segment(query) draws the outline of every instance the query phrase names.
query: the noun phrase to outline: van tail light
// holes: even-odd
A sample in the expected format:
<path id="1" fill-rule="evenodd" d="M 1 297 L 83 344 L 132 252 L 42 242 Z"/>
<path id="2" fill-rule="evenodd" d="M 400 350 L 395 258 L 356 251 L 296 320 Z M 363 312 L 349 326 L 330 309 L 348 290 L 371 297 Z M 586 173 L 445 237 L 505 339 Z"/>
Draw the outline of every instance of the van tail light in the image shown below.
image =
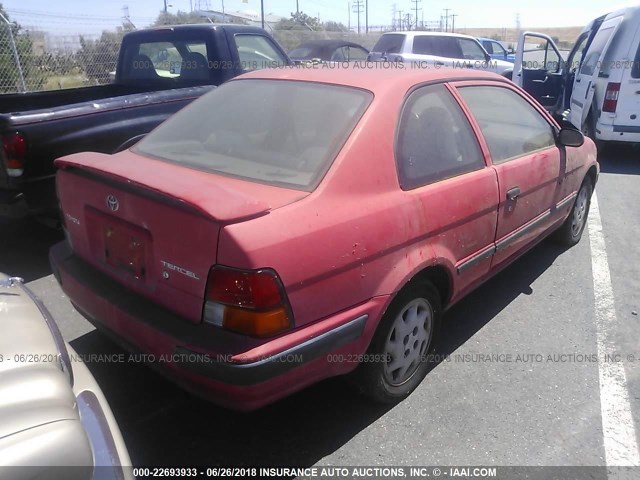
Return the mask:
<path id="1" fill-rule="evenodd" d="M 602 111 L 604 112 L 615 113 L 617 106 L 620 88 L 621 83 L 614 82 L 610 82 L 607 86 Z"/>
<path id="2" fill-rule="evenodd" d="M 283 286 L 276 272 L 270 269 L 250 270 L 239 270 L 226 267 L 214 266 L 209 273 L 206 289 L 206 299 L 203 314 L 203 321 L 230 330 L 252 336 L 265 337 L 274 335 L 292 328 L 293 325 L 291 311 Z"/>
<path id="3" fill-rule="evenodd" d="M 24 136 L 19 133 L 13 133 L 3 137 L 4 158 L 5 168 L 9 177 L 20 177 L 24 172 L 24 164 L 27 152 L 27 144 Z"/>

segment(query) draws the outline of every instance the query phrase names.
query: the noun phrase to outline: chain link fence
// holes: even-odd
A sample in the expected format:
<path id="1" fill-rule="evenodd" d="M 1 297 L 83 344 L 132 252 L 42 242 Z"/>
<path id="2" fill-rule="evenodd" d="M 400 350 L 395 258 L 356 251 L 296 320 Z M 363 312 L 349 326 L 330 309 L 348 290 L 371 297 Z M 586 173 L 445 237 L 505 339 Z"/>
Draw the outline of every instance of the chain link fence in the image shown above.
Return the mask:
<path id="1" fill-rule="evenodd" d="M 0 17 L 0 94 L 29 92 L 105 84 L 109 82 L 115 69 L 119 47 L 124 31 L 120 29 L 115 31 L 106 31 L 97 35 L 75 35 L 52 33 L 34 28 L 20 27 Z"/>

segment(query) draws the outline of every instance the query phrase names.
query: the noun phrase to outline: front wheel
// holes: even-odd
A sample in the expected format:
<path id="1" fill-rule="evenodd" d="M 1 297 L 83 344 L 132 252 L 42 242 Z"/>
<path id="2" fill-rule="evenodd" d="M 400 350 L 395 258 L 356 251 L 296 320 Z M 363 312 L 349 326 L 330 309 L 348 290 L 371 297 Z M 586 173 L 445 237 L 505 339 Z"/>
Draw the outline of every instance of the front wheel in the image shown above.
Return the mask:
<path id="1" fill-rule="evenodd" d="M 370 346 L 367 357 L 376 360 L 362 363 L 356 372 L 356 382 L 364 394 L 381 403 L 394 403 L 406 397 L 421 383 L 428 371 L 427 353 L 433 349 L 439 328 L 441 313 L 441 303 L 439 295 L 434 286 L 428 282 L 421 282 L 406 288 L 397 295 L 383 316 Z"/>
<path id="2" fill-rule="evenodd" d="M 554 234 L 554 239 L 559 243 L 568 246 L 572 246 L 578 243 L 580 240 L 586 224 L 588 216 L 593 187 L 590 179 L 586 178 L 583 182 L 578 193 L 570 214 L 563 224 Z"/>

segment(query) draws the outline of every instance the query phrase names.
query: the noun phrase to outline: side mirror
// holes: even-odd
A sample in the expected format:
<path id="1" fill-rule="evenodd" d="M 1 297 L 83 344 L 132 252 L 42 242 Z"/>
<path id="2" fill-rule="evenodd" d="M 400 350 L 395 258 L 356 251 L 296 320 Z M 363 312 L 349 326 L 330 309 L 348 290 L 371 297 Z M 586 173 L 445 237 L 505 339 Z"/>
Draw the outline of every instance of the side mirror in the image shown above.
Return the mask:
<path id="1" fill-rule="evenodd" d="M 490 55 L 487 52 L 485 55 L 485 59 L 486 63 L 490 63 L 492 59 Z"/>
<path id="2" fill-rule="evenodd" d="M 584 143 L 584 135 L 579 130 L 572 128 L 562 128 L 558 135 L 558 143 L 560 146 L 571 147 L 581 147 Z"/>

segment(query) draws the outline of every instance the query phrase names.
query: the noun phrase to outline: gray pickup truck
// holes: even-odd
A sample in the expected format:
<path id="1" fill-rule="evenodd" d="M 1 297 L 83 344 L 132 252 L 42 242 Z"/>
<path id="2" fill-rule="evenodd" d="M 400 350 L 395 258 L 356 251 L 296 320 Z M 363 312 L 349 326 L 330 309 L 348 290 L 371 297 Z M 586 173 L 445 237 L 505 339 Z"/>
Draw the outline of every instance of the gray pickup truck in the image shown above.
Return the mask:
<path id="1" fill-rule="evenodd" d="M 260 28 L 242 25 L 201 24 L 164 27 L 135 31 L 124 36 L 120 49 L 114 82 L 106 85 L 55 91 L 5 95 L 0 96 L 0 134 L 2 141 L 0 152 L 0 216 L 9 217 L 57 213 L 57 204 L 55 194 L 53 161 L 58 157 L 82 151 L 112 153 L 128 147 L 171 115 L 198 97 L 233 77 L 251 70 L 289 65 L 290 61 L 285 52 L 267 32 Z"/>

